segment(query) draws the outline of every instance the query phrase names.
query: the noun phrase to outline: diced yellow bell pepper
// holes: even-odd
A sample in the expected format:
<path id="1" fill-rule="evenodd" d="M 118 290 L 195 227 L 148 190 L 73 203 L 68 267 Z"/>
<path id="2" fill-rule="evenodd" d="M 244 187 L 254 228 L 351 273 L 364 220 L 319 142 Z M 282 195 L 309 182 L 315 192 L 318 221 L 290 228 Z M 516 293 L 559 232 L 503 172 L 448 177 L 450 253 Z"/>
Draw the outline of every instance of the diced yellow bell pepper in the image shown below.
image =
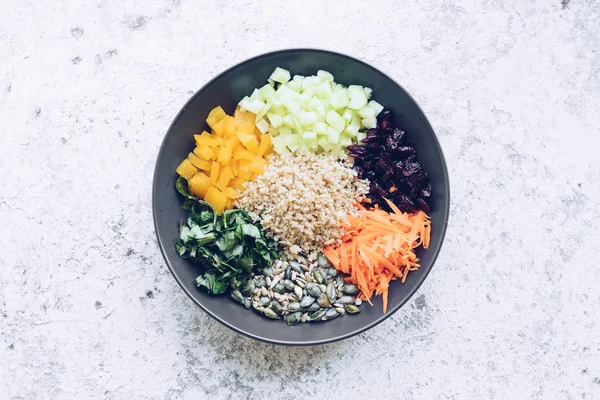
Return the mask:
<path id="1" fill-rule="evenodd" d="M 228 187 L 224 189 L 223 192 L 225 196 L 231 199 L 233 199 L 237 198 L 238 194 L 237 190 L 231 187 Z"/>
<path id="2" fill-rule="evenodd" d="M 202 199 L 206 194 L 208 189 L 211 185 L 210 179 L 207 175 L 202 172 L 198 172 L 190 179 L 188 183 L 189 185 L 189 189 L 190 193 L 194 196 Z"/>
<path id="3" fill-rule="evenodd" d="M 269 133 L 261 135 L 261 137 L 259 149 L 259 153 L 262 157 L 263 156 L 267 154 L 271 152 L 272 147 L 272 143 L 270 134 L 267 134 Z"/>
<path id="4" fill-rule="evenodd" d="M 230 162 L 232 157 L 232 152 L 231 148 L 226 145 L 219 147 L 219 150 L 217 160 L 221 165 L 225 166 L 229 165 Z"/>
<path id="5" fill-rule="evenodd" d="M 215 125 L 221 121 L 226 115 L 225 111 L 219 106 L 211 110 L 206 120 L 206 121 L 210 127 L 214 130 L 215 130 Z"/>
<path id="6" fill-rule="evenodd" d="M 234 118 L 239 121 L 240 124 L 250 125 L 254 126 L 255 124 L 256 114 L 247 111 L 243 112 L 241 111 L 239 107 L 237 107 L 234 113 Z"/>
<path id="7" fill-rule="evenodd" d="M 245 190 L 244 189 L 244 185 L 246 181 L 243 179 L 239 178 L 235 178 L 230 181 L 229 186 L 239 191 Z"/>
<path id="8" fill-rule="evenodd" d="M 254 125 L 244 124 L 238 124 L 238 125 L 236 128 L 236 133 L 243 133 L 249 135 L 255 136 L 254 129 Z"/>
<path id="9" fill-rule="evenodd" d="M 222 191 L 228 186 L 229 182 L 234 176 L 230 167 L 226 165 L 226 167 L 221 168 L 218 179 L 215 185 L 216 186 Z"/>
<path id="10" fill-rule="evenodd" d="M 237 160 L 232 160 L 229 165 L 230 169 L 231 167 L 232 172 L 236 178 L 239 174 L 239 161 Z"/>
<path id="11" fill-rule="evenodd" d="M 209 203 L 218 215 L 222 215 L 223 212 L 226 206 L 227 201 L 227 197 L 215 186 L 211 185 L 208 189 L 204 199 L 208 203 Z"/>
<path id="12" fill-rule="evenodd" d="M 259 154 L 259 143 L 255 136 L 252 136 L 250 140 L 249 139 L 246 143 L 242 143 L 250 153 L 256 156 L 260 155 Z"/>
<path id="13" fill-rule="evenodd" d="M 217 181 L 219 174 L 220 167 L 218 162 L 217 161 L 213 161 L 210 173 L 210 177 L 211 183 L 215 184 Z"/>
<path id="14" fill-rule="evenodd" d="M 266 163 L 264 163 L 256 161 L 251 164 L 249 168 L 250 170 L 251 171 L 257 174 L 261 174 L 264 173 L 264 168 L 265 170 Z"/>
<path id="15" fill-rule="evenodd" d="M 180 164 L 176 169 L 176 173 L 182 176 L 188 180 L 189 180 L 197 173 L 197 169 L 189 160 L 185 159 Z"/>
<path id="16" fill-rule="evenodd" d="M 238 177 L 243 180 L 246 181 L 248 181 L 252 179 L 253 175 L 252 171 L 250 170 L 250 166 L 240 166 L 239 170 L 239 174 Z"/>
<path id="17" fill-rule="evenodd" d="M 205 146 L 207 147 L 214 146 L 218 145 L 215 139 L 211 133 L 204 131 L 199 135 L 194 135 L 195 141 L 196 141 L 196 145 L 201 147 Z"/>
<path id="18" fill-rule="evenodd" d="M 243 160 L 254 161 L 257 157 L 251 153 L 247 150 L 241 147 L 238 147 L 233 153 L 233 159 L 236 160 Z"/>
<path id="19" fill-rule="evenodd" d="M 188 158 L 189 161 L 197 168 L 201 170 L 208 171 L 210 171 L 211 165 L 212 165 L 210 161 L 204 160 L 203 160 L 198 157 L 193 153 L 189 153 Z"/>
<path id="20" fill-rule="evenodd" d="M 211 147 L 199 147 L 199 146 L 194 149 L 194 154 L 195 154 L 201 159 L 209 161 L 216 157 Z"/>
<path id="21" fill-rule="evenodd" d="M 231 116 L 225 116 L 222 122 L 223 126 L 223 136 L 225 137 L 229 137 L 234 136 L 236 129 L 236 127 L 238 123 L 236 119 Z"/>

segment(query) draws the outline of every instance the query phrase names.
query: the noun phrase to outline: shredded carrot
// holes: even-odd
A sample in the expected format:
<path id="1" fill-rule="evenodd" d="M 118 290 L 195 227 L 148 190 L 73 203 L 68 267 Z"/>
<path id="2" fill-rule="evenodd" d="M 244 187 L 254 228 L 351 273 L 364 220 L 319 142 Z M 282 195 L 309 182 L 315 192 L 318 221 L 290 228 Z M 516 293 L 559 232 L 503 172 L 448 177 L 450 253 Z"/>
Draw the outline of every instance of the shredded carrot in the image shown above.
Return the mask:
<path id="1" fill-rule="evenodd" d="M 372 305 L 371 300 L 373 294 L 382 296 L 383 304 L 383 313 L 387 312 L 389 283 L 397 279 L 404 283 L 407 278 L 409 272 L 419 269 L 418 259 L 414 251 L 420 245 L 427 249 L 430 242 L 431 222 L 428 216 L 422 211 L 411 213 L 402 213 L 399 208 L 390 201 L 385 199 L 393 213 L 388 213 L 377 206 L 368 210 L 359 203 L 355 203 L 360 211 L 359 216 L 348 216 L 341 244 L 337 247 L 328 246 L 322 251 L 335 268 L 346 274 L 345 281 L 357 285 L 360 291 L 359 297 Z"/>

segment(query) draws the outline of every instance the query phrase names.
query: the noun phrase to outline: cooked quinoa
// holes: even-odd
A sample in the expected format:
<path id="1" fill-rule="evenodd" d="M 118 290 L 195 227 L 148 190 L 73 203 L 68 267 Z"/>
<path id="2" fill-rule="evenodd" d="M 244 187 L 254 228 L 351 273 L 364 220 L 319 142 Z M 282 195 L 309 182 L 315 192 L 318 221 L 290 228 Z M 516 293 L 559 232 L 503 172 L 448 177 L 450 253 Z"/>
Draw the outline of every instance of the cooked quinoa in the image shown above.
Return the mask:
<path id="1" fill-rule="evenodd" d="M 235 205 L 246 210 L 255 221 L 259 221 L 266 232 L 281 244 L 289 259 L 305 258 L 313 262 L 324 246 L 338 244 L 343 234 L 342 224 L 346 221 L 346 215 L 354 215 L 357 211 L 353 204 L 354 199 L 362 200 L 369 189 L 369 181 L 358 179 L 356 173 L 347 161 L 340 161 L 334 156 L 308 153 L 297 155 L 272 155 L 264 174 L 260 175 L 253 181 L 247 183 Z"/>

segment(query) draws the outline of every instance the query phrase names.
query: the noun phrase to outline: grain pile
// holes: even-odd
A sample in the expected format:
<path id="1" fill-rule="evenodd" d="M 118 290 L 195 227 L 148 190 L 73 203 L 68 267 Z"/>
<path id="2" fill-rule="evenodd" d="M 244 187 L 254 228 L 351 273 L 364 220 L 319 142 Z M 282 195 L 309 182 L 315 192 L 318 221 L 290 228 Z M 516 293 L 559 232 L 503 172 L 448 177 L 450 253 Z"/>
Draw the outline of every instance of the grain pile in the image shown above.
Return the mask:
<path id="1" fill-rule="evenodd" d="M 338 244 L 343 232 L 341 225 L 346 221 L 346 215 L 354 215 L 356 210 L 353 204 L 354 199 L 361 200 L 370 187 L 368 181 L 358 179 L 355 171 L 345 162 L 339 161 L 333 156 L 308 153 L 297 155 L 273 155 L 264 173 L 251 182 L 247 183 L 235 206 L 246 210 L 255 221 L 259 221 L 264 229 L 283 246 L 288 258 L 293 259 L 305 258 L 310 262 L 314 261 L 324 246 Z"/>

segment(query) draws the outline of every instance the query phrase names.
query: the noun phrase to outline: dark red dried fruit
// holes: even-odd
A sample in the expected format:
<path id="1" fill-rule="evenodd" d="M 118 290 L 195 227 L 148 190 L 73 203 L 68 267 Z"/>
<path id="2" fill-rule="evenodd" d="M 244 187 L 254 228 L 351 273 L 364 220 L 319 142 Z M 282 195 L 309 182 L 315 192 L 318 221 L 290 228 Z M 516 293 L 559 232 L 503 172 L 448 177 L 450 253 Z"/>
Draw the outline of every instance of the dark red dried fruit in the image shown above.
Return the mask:
<path id="1" fill-rule="evenodd" d="M 410 212 L 420 209 L 429 213 L 429 207 L 426 200 L 431 194 L 431 187 L 427 174 L 422 168 L 415 155 L 415 150 L 404 131 L 395 126 L 391 111 L 386 109 L 379 114 L 377 127 L 367 131 L 367 137 L 362 140 L 362 145 L 352 145 L 347 148 L 354 159 L 354 167 L 360 178 L 365 178 L 371 181 L 370 192 L 367 197 L 371 200 L 372 204 L 377 204 L 382 208 L 390 211 L 389 207 L 383 199 L 384 196 L 392 201 L 404 212 Z"/>

